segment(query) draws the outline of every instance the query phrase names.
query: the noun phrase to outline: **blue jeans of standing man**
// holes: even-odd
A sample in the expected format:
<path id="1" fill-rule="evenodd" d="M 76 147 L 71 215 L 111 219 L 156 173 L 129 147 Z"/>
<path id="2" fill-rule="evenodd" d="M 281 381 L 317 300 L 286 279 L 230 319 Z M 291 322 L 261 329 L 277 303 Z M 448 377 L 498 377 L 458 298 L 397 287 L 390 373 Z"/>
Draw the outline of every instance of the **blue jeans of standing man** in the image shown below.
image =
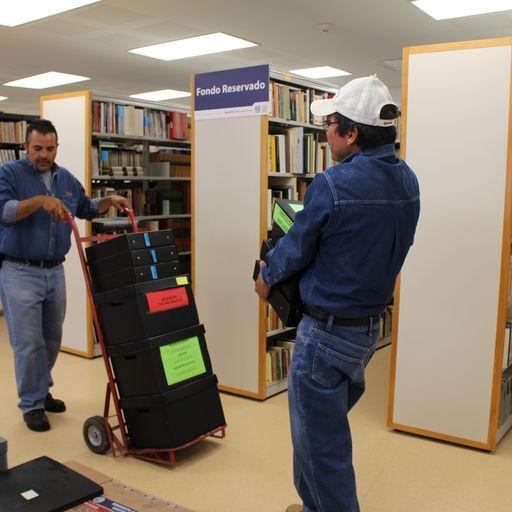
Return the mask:
<path id="1" fill-rule="evenodd" d="M 296 488 L 304 504 L 304 512 L 359 512 L 354 471 L 352 463 L 352 439 L 347 414 L 363 394 L 365 389 L 364 370 L 375 350 L 379 327 L 378 323 L 370 327 L 349 327 L 333 325 L 329 328 L 326 323 L 305 315 L 298 326 L 289 379 L 289 403 L 292 439 L 294 451 L 294 479 Z"/>
<path id="2" fill-rule="evenodd" d="M 44 409 L 45 399 L 53 383 L 51 372 L 54 365 L 60 348 L 62 336 L 62 325 L 65 317 L 66 301 L 66 291 L 63 264 L 50 268 L 43 268 L 23 263 L 17 263 L 5 260 L 0 271 L 0 292 L 14 358 L 18 395 L 20 399 L 19 406 L 23 413 L 37 409 Z"/>

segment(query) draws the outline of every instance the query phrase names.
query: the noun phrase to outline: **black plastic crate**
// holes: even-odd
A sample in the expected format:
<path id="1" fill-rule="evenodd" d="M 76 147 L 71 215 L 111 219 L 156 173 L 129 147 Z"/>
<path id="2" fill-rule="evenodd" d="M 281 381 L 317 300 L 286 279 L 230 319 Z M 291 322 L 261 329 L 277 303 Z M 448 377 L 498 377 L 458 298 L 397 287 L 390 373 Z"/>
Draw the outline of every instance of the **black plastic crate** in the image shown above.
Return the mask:
<path id="1" fill-rule="evenodd" d="M 183 265 L 178 262 L 168 262 L 160 264 L 136 267 L 129 267 L 114 273 L 97 276 L 92 276 L 93 285 L 95 292 L 104 292 L 132 284 L 183 275 Z"/>
<path id="2" fill-rule="evenodd" d="M 92 277 L 96 277 L 107 274 L 120 271 L 126 268 L 158 264 L 173 261 L 179 261 L 179 254 L 177 246 L 174 244 L 169 245 L 136 250 L 120 253 L 114 256 L 97 260 L 90 263 L 89 266 Z"/>
<path id="3" fill-rule="evenodd" d="M 212 369 L 205 339 L 205 330 L 203 325 L 197 326 L 141 341 L 107 347 L 107 352 L 110 357 L 121 397 L 125 398 L 144 395 L 163 393 L 170 389 L 212 374 Z"/>
<path id="4" fill-rule="evenodd" d="M 212 375 L 157 395 L 120 399 L 120 405 L 123 410 L 131 443 L 131 447 L 137 449 L 158 448 L 175 448 L 188 443 L 225 425 L 225 419 L 217 387 L 217 376 Z"/>
<path id="5" fill-rule="evenodd" d="M 102 293 L 94 294 L 94 300 L 96 305 L 106 344 L 111 345 L 132 342 L 187 328 L 199 324 L 197 310 L 188 277 L 184 276 L 164 279 L 151 282 L 140 283 Z"/>
<path id="6" fill-rule="evenodd" d="M 113 238 L 86 248 L 87 261 L 90 263 L 99 259 L 115 256 L 121 253 L 133 250 L 174 244 L 174 238 L 171 230 L 160 230 L 149 232 L 123 234 Z"/>

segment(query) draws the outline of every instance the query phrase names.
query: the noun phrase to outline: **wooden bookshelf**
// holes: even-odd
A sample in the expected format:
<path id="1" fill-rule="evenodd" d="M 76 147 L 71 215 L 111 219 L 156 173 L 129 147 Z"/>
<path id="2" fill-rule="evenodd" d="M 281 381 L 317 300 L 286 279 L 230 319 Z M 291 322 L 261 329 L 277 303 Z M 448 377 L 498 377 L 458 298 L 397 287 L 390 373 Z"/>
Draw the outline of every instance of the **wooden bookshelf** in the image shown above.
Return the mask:
<path id="1" fill-rule="evenodd" d="M 189 124 L 188 115 L 189 110 L 180 106 L 165 105 L 158 102 L 140 101 L 93 91 L 81 91 L 73 93 L 41 97 L 41 115 L 54 123 L 59 134 L 59 148 L 57 162 L 71 171 L 83 184 L 87 194 L 93 197 L 101 197 L 109 193 L 118 193 L 132 198 L 139 227 L 145 225 L 153 229 L 175 228 L 184 243 L 183 247 L 178 246 L 182 263 L 189 268 L 192 254 L 190 247 L 191 212 L 190 137 L 186 136 Z M 66 268 L 68 292 L 68 310 L 64 327 L 63 350 L 86 357 L 93 357 L 99 354 L 92 332 L 92 325 L 85 295 L 85 287 L 76 249 L 72 248 L 66 259 Z M 109 221 L 116 212 L 109 212 L 106 217 L 101 217 L 92 223 L 78 222 L 80 232 L 89 237 L 102 224 Z M 169 173 L 154 175 L 150 172 L 155 158 L 165 152 L 169 158 L 160 161 L 169 163 Z M 140 169 L 141 175 L 107 175 L 119 166 L 126 173 L 133 173 L 133 167 Z M 164 214 L 161 197 L 169 199 L 170 212 Z M 188 176 L 173 176 L 173 167 L 179 166 Z M 170 119 L 179 130 L 171 136 Z"/>
<path id="2" fill-rule="evenodd" d="M 512 37 L 496 39 L 404 48 L 403 56 L 402 119 L 400 147 L 402 155 L 416 172 L 421 185 L 422 209 L 414 243 L 395 290 L 395 315 L 388 413 L 388 426 L 394 429 L 489 451 L 495 450 L 498 443 L 512 426 L 512 415 L 499 426 L 504 347 L 511 249 L 512 207 Z M 486 111 L 486 133 L 473 131 L 473 112 Z M 440 118 L 445 129 L 443 137 L 437 139 L 434 152 L 427 135 L 438 126 Z M 485 77 L 474 80 L 474 69 L 486 68 Z M 439 80 L 429 79 L 432 69 L 437 69 Z M 486 151 L 467 151 L 480 146 Z M 488 100 L 491 90 L 493 101 Z"/>
<path id="3" fill-rule="evenodd" d="M 288 119 L 274 112 L 261 116 L 193 120 L 193 147 L 201 147 L 201 151 L 193 153 L 194 199 L 194 217 L 193 244 L 196 248 L 193 261 L 196 301 L 207 330 L 208 344 L 213 366 L 219 377 L 220 390 L 262 400 L 288 389 L 285 378 L 267 385 L 266 372 L 266 356 L 268 347 L 280 336 L 289 340 L 295 329 L 268 328 L 267 305 L 258 299 L 251 276 L 253 263 L 258 256 L 263 239 L 267 238 L 269 195 L 268 188 L 290 187 L 291 199 L 300 198 L 315 174 L 285 164 L 280 172 L 273 172 L 269 165 L 269 135 L 286 135 L 287 130 L 294 129 L 326 144 L 325 135 L 322 126 L 312 123 L 308 105 L 303 104 L 300 108 L 307 121 Z M 310 90 L 327 95 L 334 92 L 333 85 L 304 80 L 293 80 L 281 73 L 271 72 L 270 81 L 278 84 L 287 96 L 286 87 L 292 87 L 303 100 Z M 293 161 L 296 165 L 299 158 L 296 154 Z M 288 114 L 292 114 L 291 107 L 286 109 Z M 195 90 L 193 80 L 191 90 Z"/>
<path id="4" fill-rule="evenodd" d="M 32 115 L 0 113 L 0 165 L 8 161 L 21 159 L 24 155 L 24 143 L 26 130 L 27 126 L 31 121 L 39 118 L 40 116 Z"/>

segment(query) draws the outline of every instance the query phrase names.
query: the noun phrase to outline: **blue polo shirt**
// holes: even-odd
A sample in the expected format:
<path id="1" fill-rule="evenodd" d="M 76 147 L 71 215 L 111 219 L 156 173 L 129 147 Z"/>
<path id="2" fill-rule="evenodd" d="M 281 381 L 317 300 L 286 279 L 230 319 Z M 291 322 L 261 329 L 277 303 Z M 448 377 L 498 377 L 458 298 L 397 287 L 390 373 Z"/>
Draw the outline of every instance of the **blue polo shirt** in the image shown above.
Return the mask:
<path id="1" fill-rule="evenodd" d="M 39 195 L 51 195 L 63 201 L 73 216 L 90 220 L 98 216 L 98 201 L 89 198 L 78 180 L 66 169 L 54 164 L 52 171 L 50 190 L 46 187 L 41 175 L 34 167 L 28 158 L 6 163 L 0 167 L 0 253 L 10 257 L 34 260 L 52 260 L 64 258 L 70 248 L 71 225 L 67 222 L 57 221 L 42 208 L 20 221 L 16 222 L 16 211 L 20 201 Z"/>
<path id="2" fill-rule="evenodd" d="M 395 281 L 413 241 L 420 210 L 419 187 L 416 176 L 406 163 L 398 158 L 392 144 L 353 154 L 337 165 L 316 176 L 306 191 L 303 210 L 296 215 L 294 224 L 286 236 L 279 240 L 275 248 L 267 254 L 267 265 L 263 270 L 263 278 L 270 287 L 296 273 L 301 273 L 300 292 L 304 303 L 321 309 L 327 313 L 346 318 L 366 317 L 382 312 L 392 297 Z"/>

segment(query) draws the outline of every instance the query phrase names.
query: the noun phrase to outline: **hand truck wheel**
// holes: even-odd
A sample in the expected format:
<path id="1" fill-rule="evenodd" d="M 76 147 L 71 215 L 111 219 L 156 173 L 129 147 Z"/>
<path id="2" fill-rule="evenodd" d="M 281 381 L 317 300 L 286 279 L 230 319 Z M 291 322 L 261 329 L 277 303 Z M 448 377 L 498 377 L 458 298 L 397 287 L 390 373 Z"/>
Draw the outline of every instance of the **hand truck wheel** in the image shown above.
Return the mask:
<path id="1" fill-rule="evenodd" d="M 100 454 L 106 454 L 111 448 L 105 419 L 101 416 L 94 416 L 89 418 L 84 422 L 83 429 L 83 436 L 86 444 L 93 453 Z"/>

